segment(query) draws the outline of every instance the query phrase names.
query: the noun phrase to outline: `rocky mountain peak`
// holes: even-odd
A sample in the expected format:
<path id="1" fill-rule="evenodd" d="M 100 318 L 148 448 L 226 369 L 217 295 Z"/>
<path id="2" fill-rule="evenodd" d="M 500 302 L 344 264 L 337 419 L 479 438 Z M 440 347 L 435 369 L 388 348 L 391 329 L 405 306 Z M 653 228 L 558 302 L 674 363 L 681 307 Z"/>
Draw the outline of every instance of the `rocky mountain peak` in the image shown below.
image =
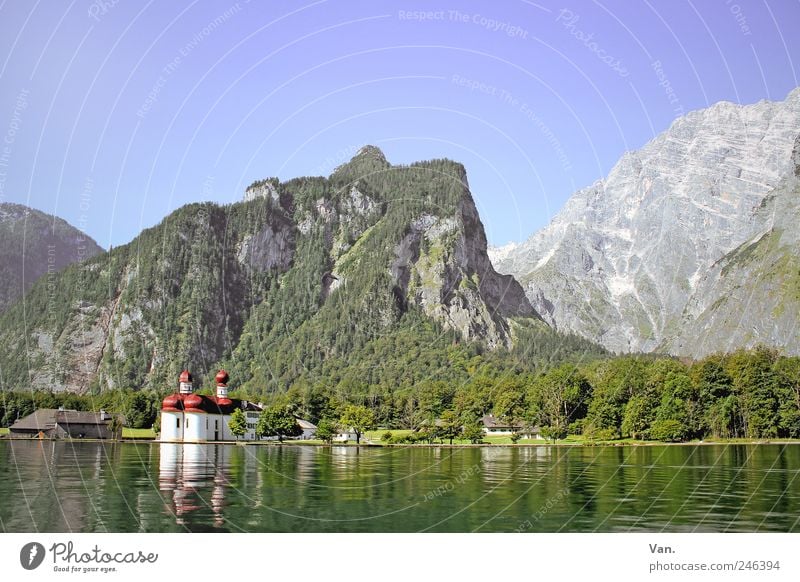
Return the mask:
<path id="1" fill-rule="evenodd" d="M 536 309 L 553 325 L 598 341 L 615 352 L 652 351 L 681 330 L 681 315 L 708 269 L 725 255 L 764 229 L 754 215 L 765 199 L 788 176 L 796 173 L 798 152 L 796 139 L 800 128 L 800 90 L 795 89 L 781 102 L 762 101 L 746 107 L 723 101 L 707 109 L 692 112 L 674 122 L 669 129 L 637 151 L 625 153 L 607 177 L 575 193 L 551 223 L 517 248 L 495 254 L 495 268 L 520 280 Z"/>
<path id="2" fill-rule="evenodd" d="M 463 166 L 443 158 L 392 167 L 378 149 L 368 145 L 330 177 L 303 177 L 283 182 L 271 178 L 251 184 L 242 203 L 220 206 L 209 203 L 185 205 L 131 242 L 47 281 L 49 286 L 37 284 L 28 293 L 32 305 L 47 305 L 49 289 L 56 289 L 61 299 L 51 313 L 40 309 L 24 318 L 16 305 L 0 317 L 0 366 L 19 385 L 83 392 L 94 387 L 162 387 L 187 366 L 206 377 L 222 366 L 245 386 L 260 390 L 277 385 L 287 386 L 303 375 L 330 378 L 332 372 L 361 379 L 376 354 L 403 352 L 408 345 L 438 345 L 445 362 L 450 349 L 501 350 L 523 344 L 536 351 L 543 345 L 581 345 L 559 336 L 541 322 L 518 282 L 495 271 L 486 253 L 486 236 L 469 190 Z M 39 363 L 29 371 L 26 367 L 31 360 Z"/>
<path id="3" fill-rule="evenodd" d="M 360 148 L 352 160 L 361 159 L 371 159 L 382 163 L 386 165 L 390 165 L 387 160 L 381 149 L 376 146 L 368 144 Z"/>
<path id="4" fill-rule="evenodd" d="M 278 178 L 269 178 L 267 179 L 256 181 L 245 190 L 244 201 L 251 201 L 260 198 L 269 199 L 275 202 L 279 202 L 280 198 L 278 190 L 279 182 Z"/>
<path id="5" fill-rule="evenodd" d="M 339 178 L 351 181 L 385 171 L 391 167 L 382 151 L 377 147 L 373 145 L 365 145 L 352 157 L 350 161 L 337 167 L 331 175 L 332 179 Z"/>

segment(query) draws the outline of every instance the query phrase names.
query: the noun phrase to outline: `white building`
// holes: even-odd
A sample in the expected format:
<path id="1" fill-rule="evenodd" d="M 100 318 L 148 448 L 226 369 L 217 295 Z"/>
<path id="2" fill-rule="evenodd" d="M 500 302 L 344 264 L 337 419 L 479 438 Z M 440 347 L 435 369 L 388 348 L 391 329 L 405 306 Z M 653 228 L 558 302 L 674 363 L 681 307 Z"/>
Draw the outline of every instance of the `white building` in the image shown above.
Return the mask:
<path id="1" fill-rule="evenodd" d="M 160 441 L 165 442 L 177 442 L 196 443 L 212 441 L 256 440 L 255 430 L 261 410 L 260 406 L 248 401 L 228 398 L 227 385 L 229 377 L 222 369 L 216 376 L 217 388 L 215 397 L 194 394 L 191 374 L 187 371 L 181 372 L 179 392 L 167 396 L 162 402 L 161 417 L 161 430 Z M 232 414 L 237 408 L 243 411 L 247 420 L 247 431 L 241 439 L 232 434 L 228 425 Z"/>
<path id="2" fill-rule="evenodd" d="M 316 436 L 317 426 L 312 423 L 308 421 L 303 419 L 297 418 L 297 422 L 301 429 L 302 433 L 298 438 L 301 440 L 305 440 L 314 439 Z"/>
<path id="3" fill-rule="evenodd" d="M 215 378 L 217 385 L 215 397 L 194 394 L 191 372 L 182 371 L 179 382 L 179 391 L 168 396 L 162 401 L 160 442 L 197 443 L 220 441 L 257 441 L 256 428 L 263 407 L 249 401 L 229 398 L 227 384 L 230 376 L 223 370 L 219 370 Z M 233 414 L 238 408 L 244 412 L 246 420 L 246 433 L 239 438 L 230 431 L 229 422 Z M 317 427 L 313 424 L 302 419 L 296 419 L 302 431 L 301 440 L 315 438 Z M 278 437 L 267 437 L 263 440 L 272 440 Z"/>
<path id="4" fill-rule="evenodd" d="M 333 437 L 332 441 L 338 442 L 357 441 L 357 436 L 356 431 L 351 427 L 344 427 Z"/>
<path id="5" fill-rule="evenodd" d="M 525 425 L 521 422 L 510 422 L 505 419 L 499 419 L 490 414 L 481 417 L 484 432 L 488 435 L 504 436 L 516 433 L 520 434 L 527 439 L 542 439 L 539 426 L 530 427 Z"/>

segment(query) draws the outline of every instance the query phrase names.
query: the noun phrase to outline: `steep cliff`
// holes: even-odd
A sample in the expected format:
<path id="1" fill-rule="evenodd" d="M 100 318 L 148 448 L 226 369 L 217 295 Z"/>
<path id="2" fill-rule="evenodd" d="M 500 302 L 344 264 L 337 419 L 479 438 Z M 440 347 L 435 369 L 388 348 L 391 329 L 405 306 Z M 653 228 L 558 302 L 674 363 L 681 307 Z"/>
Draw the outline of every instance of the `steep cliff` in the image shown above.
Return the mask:
<path id="1" fill-rule="evenodd" d="M 586 344 L 558 336 L 541 321 L 514 277 L 496 274 L 487 256 L 485 235 L 461 165 L 444 159 L 393 167 L 376 147 L 366 147 L 329 177 L 299 178 L 282 183 L 273 178 L 249 186 L 245 201 L 224 207 L 209 203 L 184 206 L 125 246 L 68 268 L 47 287 L 36 284 L 27 297 L 28 317 L 14 307 L 0 319 L 0 359 L 6 387 L 38 387 L 72 391 L 169 385 L 183 367 L 190 367 L 200 377 L 224 364 L 239 383 L 257 392 L 283 387 L 300 377 L 336 382 L 349 374 L 367 382 L 390 382 L 385 360 L 417 353 L 418 362 L 392 370 L 391 382 L 446 376 L 454 349 L 467 358 L 484 350 L 509 350 L 520 333 L 529 354 L 539 354 L 548 340 L 558 345 L 558 354 Z"/>
<path id="2" fill-rule="evenodd" d="M 703 276 L 685 310 L 678 331 L 662 345 L 663 351 L 684 355 L 704 355 L 717 351 L 727 351 L 740 347 L 753 347 L 760 344 L 782 347 L 789 354 L 800 354 L 798 335 L 800 312 L 800 136 L 797 137 L 793 155 L 793 169 L 775 190 L 765 198 L 753 216 L 748 230 L 755 230 L 756 234 L 714 263 Z"/>
<path id="3" fill-rule="evenodd" d="M 561 330 L 575 332 L 618 352 L 667 350 L 696 355 L 752 343 L 758 338 L 770 344 L 797 350 L 797 339 L 759 331 L 746 340 L 741 334 L 726 338 L 730 325 L 717 326 L 719 316 L 701 315 L 709 299 L 716 302 L 715 291 L 709 288 L 708 271 L 728 254 L 765 231 L 762 208 L 771 192 L 793 171 L 792 152 L 800 127 L 800 89 L 796 89 L 782 102 L 761 102 L 746 107 L 723 102 L 676 120 L 668 130 L 636 152 L 627 152 L 606 178 L 576 193 L 548 226 L 517 247 L 494 250 L 495 266 L 500 272 L 514 275 L 524 286 L 527 296 L 545 320 Z M 761 299 L 756 280 L 747 279 L 734 281 L 758 303 Z M 687 316 L 693 320 L 691 332 L 705 338 L 699 354 L 699 344 L 675 339 L 685 337 Z M 731 277 L 728 288 L 734 284 L 733 276 L 757 275 L 728 269 L 720 277 Z"/>

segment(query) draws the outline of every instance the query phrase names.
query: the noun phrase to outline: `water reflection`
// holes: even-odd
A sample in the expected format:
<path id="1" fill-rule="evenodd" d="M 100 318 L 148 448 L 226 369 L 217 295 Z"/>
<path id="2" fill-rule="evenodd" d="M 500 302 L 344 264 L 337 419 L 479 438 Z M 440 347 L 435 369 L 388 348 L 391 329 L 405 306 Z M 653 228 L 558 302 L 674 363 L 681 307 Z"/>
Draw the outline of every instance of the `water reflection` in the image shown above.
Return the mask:
<path id="1" fill-rule="evenodd" d="M 382 448 L 176 444 L 124 444 L 0 441 L 0 525 L 4 531 L 148 531 L 372 532 L 447 531 L 454 532 L 487 531 L 530 531 L 798 531 L 800 524 L 800 446 L 608 447 L 459 448 Z"/>
<path id="2" fill-rule="evenodd" d="M 224 509 L 226 505 L 225 492 L 229 482 L 230 459 L 232 447 L 220 445 L 184 444 L 160 443 L 159 475 L 159 490 L 171 496 L 172 504 L 171 511 L 175 514 L 176 524 L 184 526 L 189 525 L 188 515 L 199 510 L 208 510 L 212 512 L 214 526 L 221 527 L 225 522 Z M 203 494 L 210 491 L 209 499 L 204 499 Z"/>

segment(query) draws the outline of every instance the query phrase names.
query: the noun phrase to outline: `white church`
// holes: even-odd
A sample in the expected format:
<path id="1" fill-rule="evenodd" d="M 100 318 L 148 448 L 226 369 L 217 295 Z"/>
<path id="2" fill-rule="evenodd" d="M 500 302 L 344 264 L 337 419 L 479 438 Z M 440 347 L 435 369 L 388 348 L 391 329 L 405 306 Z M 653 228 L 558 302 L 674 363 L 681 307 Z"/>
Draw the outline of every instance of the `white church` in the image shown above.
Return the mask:
<path id="1" fill-rule="evenodd" d="M 217 387 L 215 397 L 194 394 L 192 374 L 188 371 L 182 371 L 179 381 L 179 391 L 164 398 L 161 411 L 161 427 L 160 442 L 173 442 L 198 443 L 216 441 L 257 440 L 255 430 L 262 407 L 249 401 L 228 398 L 228 375 L 224 370 L 220 370 L 215 377 Z M 238 408 L 244 412 L 247 422 L 247 432 L 241 437 L 232 434 L 228 425 L 232 414 Z"/>

